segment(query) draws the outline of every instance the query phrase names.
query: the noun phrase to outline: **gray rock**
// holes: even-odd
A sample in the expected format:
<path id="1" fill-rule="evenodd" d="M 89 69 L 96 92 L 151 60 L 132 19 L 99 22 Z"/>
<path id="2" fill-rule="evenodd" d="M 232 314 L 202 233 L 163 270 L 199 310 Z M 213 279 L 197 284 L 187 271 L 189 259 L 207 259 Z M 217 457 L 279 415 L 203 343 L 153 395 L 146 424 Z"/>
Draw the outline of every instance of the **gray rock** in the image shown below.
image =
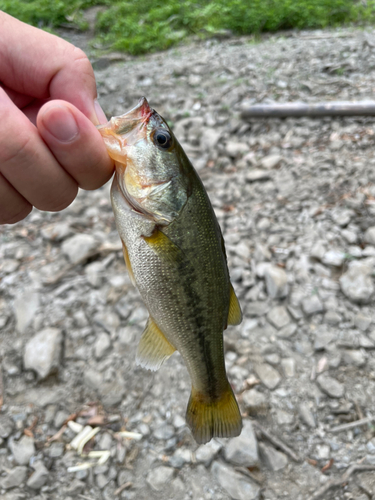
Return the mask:
<path id="1" fill-rule="evenodd" d="M 337 250 L 330 250 L 326 252 L 325 253 L 321 260 L 325 265 L 332 266 L 340 267 L 343 263 L 345 259 L 345 253 L 341 251 Z"/>
<path id="2" fill-rule="evenodd" d="M 262 181 L 269 180 L 271 177 L 270 172 L 266 170 L 260 169 L 253 169 L 246 173 L 246 180 L 250 182 Z"/>
<path id="3" fill-rule="evenodd" d="M 344 362 L 348 365 L 353 365 L 359 367 L 363 367 L 366 363 L 366 357 L 363 351 L 361 350 L 348 349 L 343 352 L 343 358 Z"/>
<path id="4" fill-rule="evenodd" d="M 23 483 L 27 476 L 27 471 L 28 471 L 27 467 L 23 466 L 17 466 L 9 471 L 9 472 L 5 478 L 0 479 L 0 488 L 7 490 L 19 486 Z"/>
<path id="5" fill-rule="evenodd" d="M 264 385 L 271 390 L 275 389 L 281 381 L 281 377 L 277 370 L 268 364 L 264 363 L 263 364 L 259 364 L 255 366 L 255 371 Z"/>
<path id="6" fill-rule="evenodd" d="M 82 263 L 90 257 L 95 249 L 98 245 L 98 243 L 94 237 L 88 234 L 77 234 L 66 240 L 64 242 L 62 245 L 62 251 L 68 258 L 71 263 L 74 264 Z"/>
<path id="7" fill-rule="evenodd" d="M 34 370 L 38 375 L 39 379 L 43 379 L 52 373 L 58 371 L 60 363 L 63 336 L 61 331 L 55 328 L 47 328 L 33 336 L 26 344 L 24 354 L 24 365 L 27 370 Z"/>
<path id="8" fill-rule="evenodd" d="M 289 324 L 285 326 L 276 332 L 277 337 L 284 338 L 289 338 L 293 336 L 296 333 L 297 329 L 297 325 L 294 323 L 289 323 Z"/>
<path id="9" fill-rule="evenodd" d="M 96 475 L 96 484 L 100 490 L 101 489 L 102 489 L 108 484 L 109 480 L 103 473 L 100 473 Z"/>
<path id="10" fill-rule="evenodd" d="M 100 359 L 102 358 L 110 351 L 111 347 L 111 341 L 109 336 L 107 333 L 101 332 L 98 336 L 94 346 L 94 351 L 96 359 Z"/>
<path id="11" fill-rule="evenodd" d="M 223 445 L 214 439 L 209 442 L 209 443 L 199 446 L 195 453 L 195 458 L 198 463 L 203 463 L 208 468 L 212 461 L 214 459 L 221 449 Z"/>
<path id="12" fill-rule="evenodd" d="M 305 314 L 308 315 L 312 315 L 316 313 L 319 313 L 324 311 L 324 307 L 322 303 L 317 295 L 313 295 L 302 300 L 302 308 Z"/>
<path id="13" fill-rule="evenodd" d="M 47 450 L 48 450 L 48 456 L 52 458 L 57 458 L 63 456 L 65 447 L 63 443 L 53 442 L 49 447 Z"/>
<path id="14" fill-rule="evenodd" d="M 278 409 L 277 411 L 276 409 L 276 419 L 278 424 L 281 425 L 289 425 L 293 423 L 294 421 L 294 415 L 290 413 L 283 410 Z"/>
<path id="15" fill-rule="evenodd" d="M 44 227 L 41 230 L 41 234 L 45 239 L 55 241 L 61 241 L 71 235 L 72 231 L 69 223 L 65 222 L 57 222 Z"/>
<path id="16" fill-rule="evenodd" d="M 49 472 L 41 461 L 37 465 L 37 466 L 34 464 L 35 471 L 30 477 L 27 482 L 27 486 L 32 489 L 37 490 L 38 490 L 44 486 L 47 481 L 49 473 Z"/>
<path id="17" fill-rule="evenodd" d="M 39 294 L 36 292 L 32 292 L 28 291 L 17 297 L 14 302 L 13 306 L 16 322 L 16 328 L 19 333 L 24 333 L 34 318 L 37 311 L 39 307 Z"/>
<path id="18" fill-rule="evenodd" d="M 333 326 L 337 325 L 342 319 L 342 316 L 338 313 L 336 311 L 330 310 L 325 313 L 324 318 L 325 323 L 326 323 Z"/>
<path id="19" fill-rule="evenodd" d="M 174 453 L 172 457 L 169 459 L 169 463 L 172 467 L 176 468 L 180 468 L 184 466 L 185 464 L 190 463 L 191 463 L 191 451 L 185 448 L 178 448 Z"/>
<path id="20" fill-rule="evenodd" d="M 0 438 L 5 439 L 9 437 L 12 432 L 14 425 L 13 420 L 11 420 L 8 416 L 4 414 L 0 414 Z"/>
<path id="21" fill-rule="evenodd" d="M 311 428 L 315 428 L 316 424 L 314 416 L 309 407 L 306 403 L 303 403 L 299 404 L 298 409 L 299 415 L 302 421 Z"/>
<path id="22" fill-rule="evenodd" d="M 249 146 L 243 143 L 232 141 L 228 141 L 226 147 L 226 151 L 229 156 L 233 158 L 239 157 L 245 154 L 249 151 Z"/>
<path id="23" fill-rule="evenodd" d="M 30 459 L 35 453 L 34 438 L 25 435 L 18 441 L 10 440 L 10 449 L 13 455 L 16 462 L 20 465 L 27 465 Z"/>
<path id="24" fill-rule="evenodd" d="M 371 278 L 372 268 L 368 265 L 364 264 L 359 261 L 351 261 L 348 266 L 348 270 L 341 276 L 339 280 L 342 292 L 352 301 L 358 303 L 366 303 L 370 301 L 374 292 L 374 285 L 372 277 Z"/>
<path id="25" fill-rule="evenodd" d="M 164 424 L 156 429 L 155 429 L 154 433 L 153 433 L 156 439 L 165 440 L 170 439 L 175 433 L 174 427 L 172 425 L 168 424 Z"/>
<path id="26" fill-rule="evenodd" d="M 354 323 L 356 327 L 360 330 L 364 332 L 368 329 L 372 322 L 372 318 L 361 313 L 358 313 L 354 318 Z"/>
<path id="27" fill-rule="evenodd" d="M 335 379 L 327 375 L 322 374 L 318 376 L 316 380 L 318 385 L 323 392 L 329 396 L 333 398 L 339 398 L 343 396 L 345 391 L 344 390 L 344 386 Z"/>
<path id="28" fill-rule="evenodd" d="M 257 444 L 257 440 L 251 423 L 248 419 L 243 422 L 243 428 L 240 436 L 233 438 L 229 442 L 224 448 L 225 459 L 235 465 L 241 465 L 247 467 L 249 467 L 257 465 L 259 461 Z"/>
<path id="29" fill-rule="evenodd" d="M 266 169 L 272 169 L 279 165 L 283 158 L 279 155 L 277 154 L 274 154 L 263 157 L 261 161 L 261 166 Z"/>
<path id="30" fill-rule="evenodd" d="M 93 262 L 85 266 L 85 274 L 87 278 L 87 281 L 95 288 L 99 288 L 102 284 L 105 270 L 103 266 L 102 262 Z"/>
<path id="31" fill-rule="evenodd" d="M 234 500 L 259 500 L 260 492 L 260 488 L 248 478 L 243 475 L 236 472 L 229 467 L 219 462 L 214 462 L 211 469 L 213 476 L 220 485 L 230 496 Z"/>
<path id="32" fill-rule="evenodd" d="M 291 319 L 287 310 L 284 306 L 275 306 L 268 312 L 267 316 L 267 320 L 274 326 L 278 329 L 280 329 L 285 326 L 289 324 Z"/>
<path id="33" fill-rule="evenodd" d="M 276 450 L 272 447 L 264 444 L 265 443 L 259 443 L 259 450 L 262 461 L 263 461 L 268 469 L 275 472 L 281 470 L 287 466 L 288 462 L 287 456 L 283 453 Z"/>
<path id="34" fill-rule="evenodd" d="M 288 278 L 286 272 L 281 268 L 277 266 L 268 265 L 264 271 L 264 274 L 266 285 L 268 295 L 272 298 L 283 298 L 287 296 L 288 292 Z"/>
<path id="35" fill-rule="evenodd" d="M 247 312 L 248 316 L 253 317 L 262 316 L 268 311 L 269 307 L 269 305 L 265 302 L 256 302 L 250 302 L 247 308 Z"/>
<path id="36" fill-rule="evenodd" d="M 285 358 L 281 360 L 281 364 L 285 377 L 290 378 L 295 376 L 296 369 L 295 368 L 295 360 L 292 358 Z"/>
<path id="37" fill-rule="evenodd" d="M 174 474 L 174 469 L 171 467 L 164 466 L 160 466 L 153 469 L 149 472 L 147 476 L 146 481 L 153 490 L 158 491 L 162 491 L 164 488 L 166 483 L 170 482 Z"/>
<path id="38" fill-rule="evenodd" d="M 375 226 L 371 227 L 369 227 L 366 231 L 364 235 L 364 241 L 369 244 L 375 246 Z"/>
<path id="39" fill-rule="evenodd" d="M 244 391 L 242 395 L 242 401 L 245 407 L 251 414 L 256 413 L 259 411 L 264 411 L 268 405 L 266 396 L 262 393 L 254 389 L 249 389 L 251 390 Z"/>

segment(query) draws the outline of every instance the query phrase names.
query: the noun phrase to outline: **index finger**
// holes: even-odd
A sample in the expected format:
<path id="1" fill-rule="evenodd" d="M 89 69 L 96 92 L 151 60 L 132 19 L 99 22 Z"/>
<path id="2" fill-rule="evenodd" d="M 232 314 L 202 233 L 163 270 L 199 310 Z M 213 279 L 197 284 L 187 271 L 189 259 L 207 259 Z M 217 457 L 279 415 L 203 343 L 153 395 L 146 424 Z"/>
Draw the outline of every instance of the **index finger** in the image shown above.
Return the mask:
<path id="1" fill-rule="evenodd" d="M 28 25 L 0 11 L 0 81 L 7 87 L 21 94 L 27 95 L 40 99 L 60 99 L 70 102 L 86 115 L 94 124 L 98 124 L 94 101 L 97 96 L 95 77 L 92 67 L 86 55 L 78 48 L 60 38 Z"/>

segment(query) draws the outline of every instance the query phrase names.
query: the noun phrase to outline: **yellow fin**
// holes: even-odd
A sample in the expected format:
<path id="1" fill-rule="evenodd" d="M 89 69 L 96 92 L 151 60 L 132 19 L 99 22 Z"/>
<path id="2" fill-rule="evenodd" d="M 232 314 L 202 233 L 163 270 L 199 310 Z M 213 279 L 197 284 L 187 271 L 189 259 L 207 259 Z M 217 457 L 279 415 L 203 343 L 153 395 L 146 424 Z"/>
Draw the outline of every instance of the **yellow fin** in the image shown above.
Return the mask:
<path id="1" fill-rule="evenodd" d="M 176 349 L 170 343 L 166 338 L 162 332 L 154 322 L 152 318 L 150 317 L 139 343 L 136 355 L 136 363 L 144 368 L 154 371 L 158 370 L 165 360 L 169 358 Z"/>
<path id="2" fill-rule="evenodd" d="M 230 300 L 229 304 L 228 323 L 230 325 L 238 325 L 241 323 L 242 319 L 242 313 L 240 305 L 237 297 L 233 288 L 232 284 L 230 284 Z"/>
<path id="3" fill-rule="evenodd" d="M 228 382 L 228 386 L 219 399 L 215 401 L 210 400 L 210 398 L 198 392 L 193 386 L 187 409 L 186 420 L 197 443 L 201 444 L 206 443 L 215 437 L 234 437 L 240 435 L 242 428 L 242 420 L 237 402 L 232 390 Z"/>
<path id="4" fill-rule="evenodd" d="M 135 278 L 133 272 L 129 257 L 128 251 L 126 246 L 124 242 L 122 240 L 123 253 L 126 266 L 130 279 L 133 285 L 136 286 Z"/>
<path id="5" fill-rule="evenodd" d="M 183 253 L 181 249 L 175 244 L 171 241 L 169 237 L 165 235 L 162 231 L 156 228 L 151 236 L 142 236 L 143 238 L 153 251 L 162 259 L 167 261 L 171 263 L 176 263 L 182 259 Z"/>

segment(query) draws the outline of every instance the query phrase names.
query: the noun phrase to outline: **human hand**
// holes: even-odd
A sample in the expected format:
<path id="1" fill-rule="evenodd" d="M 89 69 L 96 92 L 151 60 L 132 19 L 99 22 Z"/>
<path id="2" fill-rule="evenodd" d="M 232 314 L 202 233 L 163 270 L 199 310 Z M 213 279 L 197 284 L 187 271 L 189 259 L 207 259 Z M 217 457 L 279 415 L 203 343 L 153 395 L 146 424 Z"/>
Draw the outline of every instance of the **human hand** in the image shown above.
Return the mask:
<path id="1" fill-rule="evenodd" d="M 34 206 L 41 210 L 58 211 L 67 207 L 75 198 L 79 187 L 86 189 L 96 189 L 108 181 L 113 171 L 113 165 L 100 134 L 94 126 L 107 121 L 96 99 L 97 94 L 94 74 L 90 62 L 82 51 L 64 40 L 23 23 L 0 11 L 0 223 L 14 223 L 26 217 Z"/>

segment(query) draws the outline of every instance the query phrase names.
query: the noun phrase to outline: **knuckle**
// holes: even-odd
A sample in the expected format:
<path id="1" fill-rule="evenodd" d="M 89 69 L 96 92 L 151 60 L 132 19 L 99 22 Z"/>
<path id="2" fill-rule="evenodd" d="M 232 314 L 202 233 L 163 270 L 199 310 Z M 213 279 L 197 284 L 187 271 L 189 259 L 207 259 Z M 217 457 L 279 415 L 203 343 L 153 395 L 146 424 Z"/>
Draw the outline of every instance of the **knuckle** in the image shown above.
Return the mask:
<path id="1" fill-rule="evenodd" d="M 23 134 L 17 136 L 17 140 L 15 141 L 10 137 L 5 139 L 3 143 L 4 145 L 0 150 L 0 168 L 7 168 L 8 165 L 16 162 L 19 163 L 21 158 L 29 157 L 31 152 L 30 149 L 30 145 L 32 141 L 31 135 L 27 135 Z"/>

